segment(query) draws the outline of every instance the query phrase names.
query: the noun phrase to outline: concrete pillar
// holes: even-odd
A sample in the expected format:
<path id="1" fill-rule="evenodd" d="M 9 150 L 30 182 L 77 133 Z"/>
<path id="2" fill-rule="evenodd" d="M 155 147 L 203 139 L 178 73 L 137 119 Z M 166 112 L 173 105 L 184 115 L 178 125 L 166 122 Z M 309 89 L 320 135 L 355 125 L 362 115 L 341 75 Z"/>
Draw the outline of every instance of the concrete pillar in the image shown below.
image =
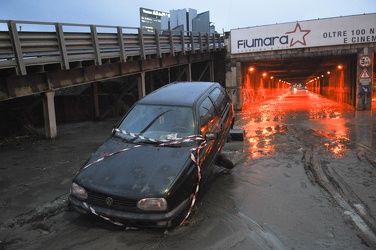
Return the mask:
<path id="1" fill-rule="evenodd" d="M 188 81 L 192 81 L 192 70 L 191 65 L 192 67 L 191 63 L 188 63 L 187 66 L 187 79 Z"/>
<path id="2" fill-rule="evenodd" d="M 94 115 L 94 119 L 98 120 L 100 116 L 99 105 L 98 88 L 98 84 L 99 83 L 96 82 L 92 83 L 92 87 L 93 93 L 92 91 L 93 101 Z"/>
<path id="3" fill-rule="evenodd" d="M 213 82 L 214 82 L 215 78 L 214 80 L 215 77 L 214 76 L 214 63 L 212 59 L 209 63 L 210 77 L 210 81 Z"/>
<path id="4" fill-rule="evenodd" d="M 242 109 L 243 97 L 242 92 L 243 88 L 242 83 L 242 71 L 241 66 L 243 65 L 239 62 L 236 62 L 236 77 L 237 97 L 237 101 L 235 104 L 235 108 L 236 110 L 240 110 Z"/>
<path id="5" fill-rule="evenodd" d="M 238 97 L 240 96 L 238 94 L 239 90 L 239 86 L 237 85 L 236 78 L 236 67 L 231 67 L 231 70 L 226 72 L 226 82 L 225 84 L 226 90 L 228 93 L 235 107 L 237 108 L 239 101 Z"/>
<path id="6" fill-rule="evenodd" d="M 372 75 L 373 71 L 372 62 L 372 48 L 365 47 L 362 52 L 357 54 L 357 68 L 356 72 L 357 78 L 356 87 L 357 85 L 356 92 L 357 93 L 356 100 L 356 110 L 372 110 Z"/>
<path id="7" fill-rule="evenodd" d="M 145 72 L 141 72 L 139 77 L 138 78 L 138 91 L 139 99 L 140 99 L 146 95 L 145 80 Z"/>
<path id="8" fill-rule="evenodd" d="M 54 97 L 55 93 L 56 92 L 52 91 L 50 92 L 46 92 L 43 98 L 43 105 L 44 117 L 45 131 L 45 135 L 47 139 L 53 139 L 57 137 L 57 132 L 56 117 L 55 112 Z"/>

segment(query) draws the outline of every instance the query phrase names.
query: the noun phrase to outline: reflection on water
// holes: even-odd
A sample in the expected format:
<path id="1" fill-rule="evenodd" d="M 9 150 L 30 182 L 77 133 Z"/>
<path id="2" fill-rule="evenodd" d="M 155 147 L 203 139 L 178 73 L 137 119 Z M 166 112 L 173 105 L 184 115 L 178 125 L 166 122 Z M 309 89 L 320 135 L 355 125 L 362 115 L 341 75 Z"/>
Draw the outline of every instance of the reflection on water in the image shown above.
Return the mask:
<path id="1" fill-rule="evenodd" d="M 253 158 L 258 157 L 256 156 L 268 154 L 274 151 L 274 148 L 272 144 L 272 136 L 275 132 L 276 131 L 274 127 L 266 127 L 264 128 L 260 128 L 260 130 L 255 130 L 251 128 L 245 129 L 247 135 L 249 146 L 249 152 L 251 152 Z"/>
<path id="2" fill-rule="evenodd" d="M 304 91 L 300 92 L 290 92 L 271 100 L 266 101 L 259 105 L 253 105 L 238 114 L 237 126 L 243 127 L 246 133 L 249 146 L 249 152 L 252 158 L 260 157 L 271 153 L 275 151 L 275 145 L 274 140 L 277 133 L 283 132 L 283 126 L 297 126 L 312 129 L 327 139 L 322 143 L 327 150 L 333 153 L 334 157 L 342 157 L 349 150 L 347 145 L 349 141 L 355 142 L 357 145 L 361 145 L 371 149 L 375 149 L 376 124 L 374 111 L 356 111 L 351 107 L 347 105 L 334 102 L 316 94 Z"/>

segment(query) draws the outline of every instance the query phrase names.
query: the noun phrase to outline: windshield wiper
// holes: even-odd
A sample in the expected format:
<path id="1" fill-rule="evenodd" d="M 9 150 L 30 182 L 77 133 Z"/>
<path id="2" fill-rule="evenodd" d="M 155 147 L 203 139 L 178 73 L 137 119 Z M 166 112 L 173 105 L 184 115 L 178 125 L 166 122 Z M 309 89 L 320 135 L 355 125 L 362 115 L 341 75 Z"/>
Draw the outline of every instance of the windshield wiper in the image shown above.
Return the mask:
<path id="1" fill-rule="evenodd" d="M 163 147 L 170 147 L 179 148 L 182 146 L 179 144 L 170 144 L 160 145 L 160 144 L 156 146 Z"/>
<path id="2" fill-rule="evenodd" d="M 174 147 L 178 148 L 182 146 L 181 145 L 179 142 L 179 144 L 163 143 L 157 141 L 143 140 L 139 140 L 141 141 L 137 141 L 134 143 L 143 144 L 147 144 L 154 145 L 158 147 Z"/>
<path id="3" fill-rule="evenodd" d="M 119 132 L 115 132 L 112 136 L 113 137 L 118 138 L 125 142 L 130 143 L 134 143 L 133 141 L 133 137 L 132 139 L 130 138 L 128 138 L 124 136 L 120 133 Z"/>
<path id="4" fill-rule="evenodd" d="M 134 143 L 141 144 L 146 144 L 157 145 L 159 144 L 155 141 L 145 140 L 137 140 L 139 141 L 134 141 Z"/>
<path id="5" fill-rule="evenodd" d="M 167 111 L 163 112 L 157 116 L 139 133 L 141 134 L 148 130 L 155 122 L 160 117 L 166 113 L 172 111 L 170 110 L 165 110 Z"/>

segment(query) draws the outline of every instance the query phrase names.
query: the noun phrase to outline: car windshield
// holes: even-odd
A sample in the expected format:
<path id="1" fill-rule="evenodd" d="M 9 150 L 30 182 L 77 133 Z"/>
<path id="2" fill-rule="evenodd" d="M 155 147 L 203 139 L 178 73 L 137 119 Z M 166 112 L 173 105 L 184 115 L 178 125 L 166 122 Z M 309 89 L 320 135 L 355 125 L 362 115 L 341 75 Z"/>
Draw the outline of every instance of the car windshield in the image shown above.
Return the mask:
<path id="1" fill-rule="evenodd" d="M 125 132 L 132 133 L 155 140 L 172 140 L 195 134 L 194 116 L 191 108 L 187 107 L 151 105 L 136 104 L 121 123 L 118 128 Z M 135 142 L 148 142 L 147 139 L 136 137 L 138 138 L 118 133 L 117 135 L 131 140 Z"/>

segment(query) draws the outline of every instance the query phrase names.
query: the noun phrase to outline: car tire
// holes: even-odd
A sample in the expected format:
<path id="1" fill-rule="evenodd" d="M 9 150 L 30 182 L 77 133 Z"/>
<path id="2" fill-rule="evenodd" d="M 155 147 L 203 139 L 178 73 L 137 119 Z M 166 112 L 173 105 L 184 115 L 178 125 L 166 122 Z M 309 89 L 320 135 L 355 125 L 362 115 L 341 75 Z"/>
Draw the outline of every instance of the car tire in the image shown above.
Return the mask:
<path id="1" fill-rule="evenodd" d="M 220 153 L 216 161 L 216 165 L 220 166 L 227 169 L 232 169 L 234 166 L 233 162 L 224 155 Z"/>

